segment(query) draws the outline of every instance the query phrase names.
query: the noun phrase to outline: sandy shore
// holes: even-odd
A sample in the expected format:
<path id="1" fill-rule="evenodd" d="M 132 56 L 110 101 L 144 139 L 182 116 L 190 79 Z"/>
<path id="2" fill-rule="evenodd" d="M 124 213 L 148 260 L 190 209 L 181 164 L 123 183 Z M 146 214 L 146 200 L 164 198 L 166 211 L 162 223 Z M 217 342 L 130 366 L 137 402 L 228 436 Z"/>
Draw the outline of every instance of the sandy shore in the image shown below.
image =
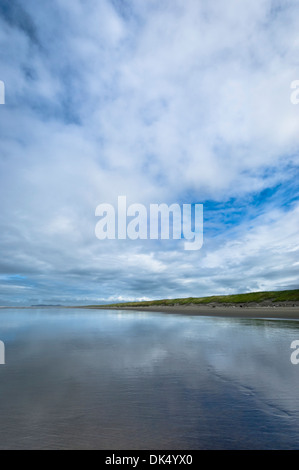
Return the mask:
<path id="1" fill-rule="evenodd" d="M 92 307 L 96 309 L 104 309 L 119 310 L 152 312 L 173 313 L 190 315 L 209 316 L 234 317 L 241 318 L 266 318 L 289 319 L 299 319 L 299 305 L 279 305 L 275 306 L 271 305 L 253 305 L 249 306 L 231 305 L 193 305 L 195 304 L 183 306 L 176 305 L 170 306 L 159 306 L 137 307 L 108 307 L 104 306 L 98 307 Z"/>
<path id="2" fill-rule="evenodd" d="M 231 317 L 240 318 L 256 318 L 291 319 L 299 319 L 299 301 L 295 302 L 276 303 L 268 302 L 264 302 L 261 304 L 252 303 L 248 304 L 198 304 L 159 306 L 124 306 L 108 306 L 104 305 L 90 306 L 39 306 L 21 307 L 1 306 L 0 309 L 28 309 L 53 308 L 68 309 L 72 308 L 81 309 L 130 311 L 157 312 L 168 314 L 175 314 L 199 316 Z"/>

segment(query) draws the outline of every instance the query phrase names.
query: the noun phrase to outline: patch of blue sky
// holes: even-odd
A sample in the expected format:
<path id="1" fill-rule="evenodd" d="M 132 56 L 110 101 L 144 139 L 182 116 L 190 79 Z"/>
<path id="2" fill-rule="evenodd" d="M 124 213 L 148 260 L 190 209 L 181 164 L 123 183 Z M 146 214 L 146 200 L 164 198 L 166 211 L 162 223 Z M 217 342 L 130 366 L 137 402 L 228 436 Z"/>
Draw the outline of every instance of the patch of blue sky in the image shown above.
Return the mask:
<path id="1" fill-rule="evenodd" d="M 0 274 L 0 280 L 3 281 L 22 281 L 27 279 L 27 277 L 23 275 L 19 274 Z"/>
<path id="2" fill-rule="evenodd" d="M 232 228 L 241 226 L 242 224 L 246 223 L 250 226 L 254 220 L 264 214 L 277 209 L 285 211 L 291 210 L 294 204 L 299 200 L 299 188 L 295 174 L 294 172 L 294 177 L 283 182 L 262 190 L 254 192 L 241 197 L 233 197 L 224 202 L 220 202 L 212 200 L 203 201 L 204 207 L 204 227 L 205 235 L 211 237 L 217 236 L 229 230 L 230 236 Z"/>

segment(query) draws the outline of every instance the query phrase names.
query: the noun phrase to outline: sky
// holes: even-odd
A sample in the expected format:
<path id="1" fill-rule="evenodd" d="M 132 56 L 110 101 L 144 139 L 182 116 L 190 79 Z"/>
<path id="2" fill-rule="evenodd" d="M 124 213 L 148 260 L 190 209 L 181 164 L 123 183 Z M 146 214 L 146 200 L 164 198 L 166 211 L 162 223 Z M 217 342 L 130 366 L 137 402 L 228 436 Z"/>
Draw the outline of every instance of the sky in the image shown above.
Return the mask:
<path id="1" fill-rule="evenodd" d="M 294 289 L 299 287 L 299 106 L 291 102 L 291 82 L 299 79 L 299 27 L 298 2 L 293 0 L 102 0 L 46 0 L 42 2 L 0 0 L 0 79 L 5 83 L 5 104 L 0 105 L 0 305 L 65 304 L 87 304 L 163 298 L 218 295 L 267 290 Z M 126 196 L 128 204 L 203 204 L 203 246 L 200 250 L 186 251 L 181 240 L 99 240 L 95 234 L 97 205 L 107 202 L 117 208 L 118 196 Z"/>

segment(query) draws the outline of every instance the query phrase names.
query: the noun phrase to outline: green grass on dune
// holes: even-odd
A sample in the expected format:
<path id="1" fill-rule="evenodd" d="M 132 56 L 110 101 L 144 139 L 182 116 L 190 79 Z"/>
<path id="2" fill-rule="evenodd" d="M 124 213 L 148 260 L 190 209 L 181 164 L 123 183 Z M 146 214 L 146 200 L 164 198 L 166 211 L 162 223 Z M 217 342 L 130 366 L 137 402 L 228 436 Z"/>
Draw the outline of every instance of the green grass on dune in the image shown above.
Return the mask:
<path id="1" fill-rule="evenodd" d="M 259 303 L 265 301 L 279 302 L 294 301 L 299 301 L 299 289 L 294 290 L 258 292 L 221 296 L 199 297 L 180 298 L 172 299 L 165 299 L 149 301 L 135 302 L 118 303 L 106 305 L 108 307 L 136 307 L 159 306 L 187 305 L 190 304 L 203 304 L 216 303 L 220 304 L 243 303 Z M 90 305 L 87 307 L 98 307 L 101 305 Z M 100 306 L 104 308 L 104 305 Z"/>

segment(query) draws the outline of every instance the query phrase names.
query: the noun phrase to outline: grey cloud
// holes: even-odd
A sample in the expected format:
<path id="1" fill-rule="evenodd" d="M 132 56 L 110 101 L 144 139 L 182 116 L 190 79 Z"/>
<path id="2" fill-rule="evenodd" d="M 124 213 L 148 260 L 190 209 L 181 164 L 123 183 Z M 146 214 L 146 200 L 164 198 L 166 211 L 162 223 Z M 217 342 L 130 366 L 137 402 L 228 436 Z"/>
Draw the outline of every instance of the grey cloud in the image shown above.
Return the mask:
<path id="1" fill-rule="evenodd" d="M 18 1 L 2 0 L 0 7 L 0 13 L 7 23 L 14 27 L 16 27 L 23 31 L 29 37 L 32 42 L 38 44 L 37 28 L 32 18 L 25 9 L 21 5 Z"/>
<path id="2" fill-rule="evenodd" d="M 31 294 L 2 292 L 1 302 L 31 302 L 37 299 L 72 301 L 105 299 L 202 295 L 297 285 L 298 234 L 297 185 L 294 177 L 298 169 L 298 109 L 289 102 L 290 82 L 296 78 L 297 53 L 293 46 L 298 30 L 298 21 L 294 4 L 255 0 L 245 6 L 229 0 L 224 11 L 219 2 L 117 2 L 91 2 L 88 8 L 78 0 L 39 4 L 29 0 L 20 7 L 16 2 L 1 2 L 2 19 L 12 28 L 1 31 L 4 47 L 2 51 L 3 79 L 7 86 L 7 104 L 0 109 L 1 130 L 0 191 L 2 202 L 0 227 L 1 273 L 25 274 L 31 284 L 19 281 Z M 152 202 L 207 202 L 207 217 L 204 229 L 204 246 L 199 252 L 189 253 L 175 242 L 98 241 L 95 237 L 95 208 L 101 201 L 116 205 L 117 195 L 127 195 L 128 201 L 148 204 Z M 263 191 L 280 185 L 284 189 L 266 197 Z"/>

